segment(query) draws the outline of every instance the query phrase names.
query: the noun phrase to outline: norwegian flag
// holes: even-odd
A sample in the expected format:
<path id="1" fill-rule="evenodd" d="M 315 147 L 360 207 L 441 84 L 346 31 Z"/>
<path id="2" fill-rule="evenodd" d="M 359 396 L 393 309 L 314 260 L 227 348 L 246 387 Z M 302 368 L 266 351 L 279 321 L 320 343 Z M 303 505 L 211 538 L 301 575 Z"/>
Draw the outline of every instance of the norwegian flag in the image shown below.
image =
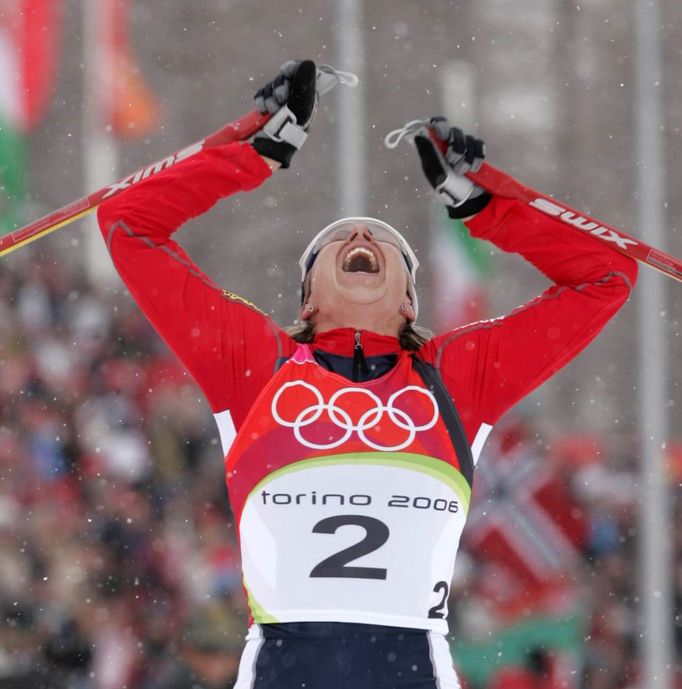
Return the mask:
<path id="1" fill-rule="evenodd" d="M 465 532 L 465 545 L 476 557 L 505 567 L 538 597 L 540 592 L 556 588 L 557 584 L 571 585 L 572 573 L 579 562 L 580 549 L 585 542 L 587 534 L 587 520 L 571 492 L 571 467 L 542 454 L 532 442 L 523 419 L 516 419 L 504 432 L 496 434 L 477 466 L 471 508 Z"/>

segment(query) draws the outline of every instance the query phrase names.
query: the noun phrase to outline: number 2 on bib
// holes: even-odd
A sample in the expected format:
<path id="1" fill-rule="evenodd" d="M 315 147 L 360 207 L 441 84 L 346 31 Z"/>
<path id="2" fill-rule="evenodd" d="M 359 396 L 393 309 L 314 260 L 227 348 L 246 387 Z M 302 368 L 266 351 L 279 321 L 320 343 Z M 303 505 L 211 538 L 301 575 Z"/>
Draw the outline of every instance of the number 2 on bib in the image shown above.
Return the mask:
<path id="1" fill-rule="evenodd" d="M 439 581 L 433 588 L 434 593 L 441 594 L 442 597 L 439 603 L 428 610 L 428 618 L 433 619 L 444 619 L 446 611 L 446 603 L 449 593 L 449 587 L 446 581 Z"/>
<path id="2" fill-rule="evenodd" d="M 362 527 L 366 532 L 364 538 L 358 542 L 326 558 L 317 564 L 310 573 L 310 578 L 354 578 L 384 580 L 388 577 L 386 568 L 359 566 L 348 566 L 349 563 L 380 548 L 388 540 L 390 533 L 388 526 L 378 519 L 363 515 L 339 515 L 325 518 L 318 522 L 312 529 L 313 533 L 328 534 L 334 534 L 341 527 L 349 525 Z"/>

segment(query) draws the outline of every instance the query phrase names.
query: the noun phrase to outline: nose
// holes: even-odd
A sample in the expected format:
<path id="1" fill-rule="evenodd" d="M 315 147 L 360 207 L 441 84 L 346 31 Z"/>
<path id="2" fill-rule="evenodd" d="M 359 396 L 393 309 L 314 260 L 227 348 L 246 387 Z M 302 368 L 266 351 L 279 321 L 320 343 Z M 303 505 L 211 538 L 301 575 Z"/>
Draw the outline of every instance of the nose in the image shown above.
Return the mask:
<path id="1" fill-rule="evenodd" d="M 372 234 L 368 227 L 361 225 L 357 225 L 352 228 L 348 241 L 350 242 L 357 241 L 362 241 L 362 240 L 370 242 L 374 239 Z"/>

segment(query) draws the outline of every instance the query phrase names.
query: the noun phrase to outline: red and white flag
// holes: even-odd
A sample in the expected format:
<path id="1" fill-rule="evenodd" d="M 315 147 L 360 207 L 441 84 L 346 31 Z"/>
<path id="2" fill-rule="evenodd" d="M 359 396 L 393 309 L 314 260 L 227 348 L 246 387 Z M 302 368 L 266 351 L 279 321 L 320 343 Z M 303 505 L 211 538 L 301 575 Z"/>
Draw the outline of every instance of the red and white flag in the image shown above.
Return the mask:
<path id="1" fill-rule="evenodd" d="M 62 0 L 0 0 L 0 89 L 0 116 L 4 124 L 25 132 L 34 127 L 43 115 L 51 96 L 58 65 L 57 56 L 61 30 Z"/>
<path id="2" fill-rule="evenodd" d="M 57 74 L 62 7 L 62 0 L 0 0 L 0 237 L 23 223 L 23 204 L 27 183 L 25 140 L 26 134 L 37 125 L 48 106 Z"/>
<path id="3" fill-rule="evenodd" d="M 572 492 L 565 468 L 537 451 L 531 438 L 527 438 L 522 419 L 495 436 L 477 466 L 470 512 L 465 533 L 465 546 L 481 560 L 502 565 L 522 583 L 522 588 L 536 592 L 553 589 L 557 584 L 572 585 L 571 575 L 579 561 L 581 548 L 587 538 L 587 520 Z"/>

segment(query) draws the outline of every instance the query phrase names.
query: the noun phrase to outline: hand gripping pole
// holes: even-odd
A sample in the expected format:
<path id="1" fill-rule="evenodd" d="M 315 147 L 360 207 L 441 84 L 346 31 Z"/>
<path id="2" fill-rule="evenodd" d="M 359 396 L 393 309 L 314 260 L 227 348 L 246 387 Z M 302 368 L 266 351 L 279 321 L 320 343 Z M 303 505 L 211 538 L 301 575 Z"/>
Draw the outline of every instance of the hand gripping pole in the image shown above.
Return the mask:
<path id="1" fill-rule="evenodd" d="M 102 202 L 117 195 L 139 182 L 204 150 L 236 141 L 243 141 L 248 139 L 266 124 L 272 115 L 254 110 L 224 126 L 220 130 L 165 158 L 141 169 L 111 184 L 46 215 L 21 228 L 0 237 L 0 256 L 8 253 L 59 229 L 84 216 L 95 211 Z M 337 70 L 327 65 L 319 65 L 317 76 L 317 92 L 323 95 L 338 85 L 356 86 L 358 81 L 355 75 Z"/>
<path id="2" fill-rule="evenodd" d="M 682 261 L 637 239 L 607 224 L 522 184 L 506 173 L 484 161 L 477 172 L 469 172 L 465 175 L 476 184 L 492 194 L 517 200 L 531 207 L 535 210 L 555 218 L 566 225 L 567 230 L 583 232 L 604 243 L 624 254 L 647 265 L 676 280 L 682 282 Z M 385 145 L 389 148 L 395 148 L 403 138 L 419 133 L 427 135 L 442 149 L 444 144 L 429 128 L 429 120 L 413 120 L 404 126 L 389 133 L 385 138 Z"/>

